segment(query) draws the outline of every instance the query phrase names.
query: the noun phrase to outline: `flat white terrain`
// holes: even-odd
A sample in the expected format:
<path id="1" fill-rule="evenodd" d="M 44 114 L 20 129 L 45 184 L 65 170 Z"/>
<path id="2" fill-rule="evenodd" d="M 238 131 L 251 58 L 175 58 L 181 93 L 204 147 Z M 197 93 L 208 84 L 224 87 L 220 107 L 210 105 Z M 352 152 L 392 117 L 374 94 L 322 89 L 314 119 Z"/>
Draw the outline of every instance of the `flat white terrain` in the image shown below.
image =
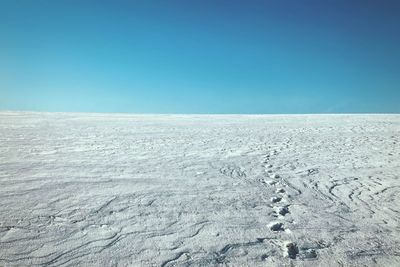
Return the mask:
<path id="1" fill-rule="evenodd" d="M 290 116 L 126 115 L 0 112 L 0 266 L 288 266 L 400 266 L 400 115 L 306 115 Z"/>

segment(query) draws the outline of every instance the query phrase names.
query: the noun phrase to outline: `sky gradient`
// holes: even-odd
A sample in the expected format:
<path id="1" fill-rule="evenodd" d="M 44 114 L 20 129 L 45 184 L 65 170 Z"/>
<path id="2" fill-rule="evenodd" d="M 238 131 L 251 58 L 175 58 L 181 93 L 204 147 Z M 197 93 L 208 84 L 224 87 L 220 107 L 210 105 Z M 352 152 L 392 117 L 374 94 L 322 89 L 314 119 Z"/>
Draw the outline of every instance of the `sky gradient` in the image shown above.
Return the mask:
<path id="1" fill-rule="evenodd" d="M 371 1 L 367 0 L 321 1 L 317 0 L 275 1 L 206 1 L 160 1 L 18 0 L 2 0 L 0 4 L 0 110 L 68 111 L 75 112 L 188 113 L 400 113 L 400 1 Z"/>

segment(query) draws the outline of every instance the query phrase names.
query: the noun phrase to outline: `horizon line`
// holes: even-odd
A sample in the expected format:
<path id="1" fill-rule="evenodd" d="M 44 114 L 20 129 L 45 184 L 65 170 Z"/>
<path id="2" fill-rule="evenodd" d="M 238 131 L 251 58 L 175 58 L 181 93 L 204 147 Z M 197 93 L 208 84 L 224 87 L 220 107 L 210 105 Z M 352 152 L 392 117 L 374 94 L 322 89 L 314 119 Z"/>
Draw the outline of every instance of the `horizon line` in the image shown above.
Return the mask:
<path id="1" fill-rule="evenodd" d="M 0 113 L 41 113 L 64 114 L 82 114 L 105 115 L 123 115 L 127 116 L 131 115 L 150 116 L 158 115 L 161 116 L 175 116 L 173 115 L 182 116 L 274 116 L 297 115 L 301 116 L 308 115 L 366 115 L 400 115 L 400 113 L 382 113 L 378 112 L 374 113 L 361 112 L 345 113 L 346 112 L 328 113 L 330 112 L 325 113 L 321 112 L 322 113 L 165 113 L 133 112 L 95 112 L 73 111 L 48 111 L 26 110 L 6 110 L 0 109 Z"/>

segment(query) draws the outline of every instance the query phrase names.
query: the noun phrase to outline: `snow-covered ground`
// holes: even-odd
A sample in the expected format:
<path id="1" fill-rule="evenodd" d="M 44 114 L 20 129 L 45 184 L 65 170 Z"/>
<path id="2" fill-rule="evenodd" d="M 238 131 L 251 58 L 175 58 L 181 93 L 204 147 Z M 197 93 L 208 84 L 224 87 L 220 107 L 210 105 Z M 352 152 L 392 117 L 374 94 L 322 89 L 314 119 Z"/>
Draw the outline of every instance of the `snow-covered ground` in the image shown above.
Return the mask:
<path id="1" fill-rule="evenodd" d="M 400 115 L 310 115 L 284 116 L 130 115 L 0 112 L 0 266 L 68 265 L 75 266 L 343 266 L 400 266 Z"/>

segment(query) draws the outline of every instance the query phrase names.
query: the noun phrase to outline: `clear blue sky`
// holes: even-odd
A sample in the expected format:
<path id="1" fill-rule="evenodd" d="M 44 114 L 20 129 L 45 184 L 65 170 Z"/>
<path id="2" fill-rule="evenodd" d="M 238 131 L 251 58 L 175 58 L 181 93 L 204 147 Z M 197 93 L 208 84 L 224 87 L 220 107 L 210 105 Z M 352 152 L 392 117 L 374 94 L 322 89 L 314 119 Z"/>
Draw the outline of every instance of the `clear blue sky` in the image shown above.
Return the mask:
<path id="1" fill-rule="evenodd" d="M 345 0 L 341 1 L 310 0 L 242 1 L 226 0 L 144 1 L 34 0 L 0 0 L 0 110 L 27 110 L 95 112 L 174 113 L 317 113 L 400 112 L 400 1 Z"/>

